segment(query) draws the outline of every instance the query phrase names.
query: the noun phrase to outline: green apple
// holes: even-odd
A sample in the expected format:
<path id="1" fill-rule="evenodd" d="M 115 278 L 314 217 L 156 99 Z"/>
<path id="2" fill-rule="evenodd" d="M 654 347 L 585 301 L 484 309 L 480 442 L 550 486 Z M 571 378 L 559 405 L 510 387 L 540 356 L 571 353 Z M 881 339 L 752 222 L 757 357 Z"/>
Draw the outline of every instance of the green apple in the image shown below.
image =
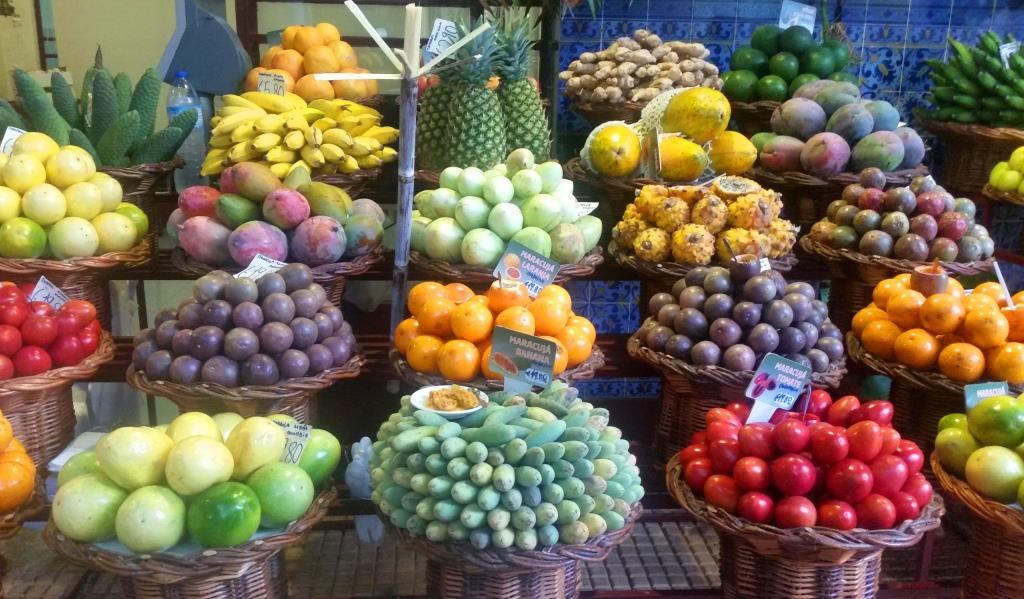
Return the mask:
<path id="1" fill-rule="evenodd" d="M 131 490 L 144 486 L 157 484 L 163 481 L 167 457 L 173 445 L 173 441 L 164 433 L 152 428 L 144 427 L 122 427 L 107 434 L 98 442 L 95 450 L 101 469 L 113 482 L 126 489 Z"/>
<path id="2" fill-rule="evenodd" d="M 261 517 L 259 500 L 253 490 L 240 482 L 222 482 L 211 487 L 190 501 L 186 517 L 187 528 L 190 536 L 203 547 L 228 547 L 241 544 L 249 540 L 258 529 Z"/>
<path id="3" fill-rule="evenodd" d="M 93 473 L 76 477 L 59 488 L 53 499 L 51 515 L 59 531 L 73 540 L 87 542 L 103 541 L 114 537 L 116 514 L 123 501 L 128 497 L 128 493 L 103 474 Z"/>
<path id="4" fill-rule="evenodd" d="M 201 412 L 186 412 L 174 418 L 168 426 L 166 434 L 176 443 L 193 436 L 203 436 L 222 440 L 223 436 L 220 428 L 211 416 Z"/>
<path id="5" fill-rule="evenodd" d="M 286 435 L 282 428 L 268 418 L 256 416 L 245 419 L 234 428 L 227 439 L 226 444 L 234 459 L 234 466 L 232 478 L 236 480 L 245 480 L 253 472 L 264 465 L 279 461 L 283 453 L 286 443 Z"/>
<path id="6" fill-rule="evenodd" d="M 185 528 L 186 507 L 184 501 L 171 490 L 162 486 L 154 485 L 139 488 L 132 492 L 121 504 L 116 513 L 115 525 L 116 535 L 120 542 L 136 553 L 149 554 L 163 551 L 177 544 L 184 534 Z"/>
<path id="7" fill-rule="evenodd" d="M 167 484 L 177 493 L 184 496 L 196 495 L 216 483 L 230 480 L 234 469 L 234 459 L 232 454 L 221 440 L 203 436 L 193 436 L 176 443 L 169 453 L 165 470 Z"/>

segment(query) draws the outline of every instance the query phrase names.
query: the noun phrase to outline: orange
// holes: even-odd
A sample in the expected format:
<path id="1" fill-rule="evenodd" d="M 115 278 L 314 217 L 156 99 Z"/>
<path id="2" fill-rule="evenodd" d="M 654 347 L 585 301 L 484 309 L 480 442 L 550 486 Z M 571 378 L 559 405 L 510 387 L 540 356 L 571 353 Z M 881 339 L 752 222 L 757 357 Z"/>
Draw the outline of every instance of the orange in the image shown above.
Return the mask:
<path id="1" fill-rule="evenodd" d="M 541 338 L 554 342 L 556 345 L 556 355 L 552 370 L 553 376 L 557 376 L 566 370 L 568 363 L 568 355 L 566 347 L 557 338 L 550 336 L 541 336 Z"/>
<path id="2" fill-rule="evenodd" d="M 318 81 L 313 74 L 307 74 L 297 80 L 293 90 L 295 93 L 308 102 L 311 102 L 318 99 L 331 100 L 335 98 L 335 93 L 330 81 Z"/>
<path id="3" fill-rule="evenodd" d="M 26 449 L 22 443 L 15 437 L 11 439 L 11 441 L 6 450 L 7 451 L 13 451 L 26 452 Z"/>
<path id="4" fill-rule="evenodd" d="M 354 51 L 351 45 L 344 41 L 339 40 L 326 43 L 329 49 L 330 49 L 338 61 L 341 68 L 358 68 L 358 60 Z"/>
<path id="5" fill-rule="evenodd" d="M 371 97 L 379 94 L 379 86 L 377 80 L 369 79 L 364 81 L 365 97 Z M 369 73 L 369 69 L 355 67 L 354 70 L 363 73 Z"/>
<path id="6" fill-rule="evenodd" d="M 492 346 L 489 342 L 483 346 L 481 353 L 481 362 L 480 364 L 481 372 L 486 379 L 503 379 L 503 374 L 490 368 L 490 359 Z"/>
<path id="7" fill-rule="evenodd" d="M 276 45 L 270 47 L 264 54 L 260 62 L 260 66 L 267 69 L 271 68 L 271 61 L 275 55 L 284 49 L 280 46 Z"/>
<path id="8" fill-rule="evenodd" d="M 526 306 L 530 304 L 530 300 L 527 289 L 523 284 L 516 282 L 506 283 L 504 287 L 500 281 L 495 281 L 488 289 L 486 293 L 491 311 L 496 314 L 499 314 L 507 308 L 514 306 Z"/>
<path id="9" fill-rule="evenodd" d="M 282 43 L 281 45 L 283 49 L 292 49 L 295 37 L 302 26 L 298 25 L 292 25 L 285 28 L 282 33 Z"/>
<path id="10" fill-rule="evenodd" d="M 986 363 L 986 370 L 989 377 L 998 380 L 1004 380 L 1011 385 L 1018 385 L 1024 383 L 1024 343 L 1011 342 L 998 346 L 988 353 Z"/>
<path id="11" fill-rule="evenodd" d="M 357 100 L 366 98 L 372 95 L 369 90 L 369 80 L 338 80 L 332 82 L 336 97 L 353 100 Z M 343 67 L 339 72 L 362 72 L 362 69 L 347 67 Z"/>
<path id="12" fill-rule="evenodd" d="M 419 311 L 426 299 L 430 297 L 441 297 L 446 296 L 445 287 L 439 283 L 432 281 L 426 281 L 417 284 L 410 289 L 407 298 L 407 307 L 409 311 L 413 316 L 417 316 Z"/>
<path id="13" fill-rule="evenodd" d="M 485 306 L 489 306 L 489 301 L 487 296 L 483 295 L 476 295 L 466 301 L 468 302 L 479 303 Z"/>
<path id="14" fill-rule="evenodd" d="M 572 326 L 565 326 L 555 337 L 560 341 L 565 348 L 567 353 L 567 363 L 568 367 L 573 367 L 583 362 L 589 357 L 592 350 L 592 345 L 586 330 Z"/>
<path id="15" fill-rule="evenodd" d="M 1019 305 L 1024 304 L 1024 290 L 1021 290 L 1011 296 L 1011 300 L 1012 299 L 1015 305 Z"/>
<path id="16" fill-rule="evenodd" d="M 534 315 L 527 308 L 520 306 L 513 306 L 507 308 L 498 315 L 494 322 L 495 326 L 500 326 L 523 333 L 531 335 L 535 335 L 536 327 Z"/>
<path id="17" fill-rule="evenodd" d="M 310 49 L 315 46 L 323 45 L 324 41 L 322 36 L 316 28 L 311 26 L 304 26 L 296 33 L 293 42 L 293 48 L 303 55 Z"/>
<path id="18" fill-rule="evenodd" d="M 34 470 L 21 463 L 15 462 L 0 462 L 0 514 L 8 513 L 22 505 L 30 498 L 34 487 Z"/>
<path id="19" fill-rule="evenodd" d="M 411 367 L 417 371 L 430 374 L 438 372 L 438 355 L 444 343 L 440 338 L 432 335 L 419 335 L 410 343 L 407 351 L 406 358 Z"/>
<path id="20" fill-rule="evenodd" d="M 938 366 L 941 373 L 955 381 L 963 383 L 969 383 L 978 380 L 982 375 L 985 369 L 985 357 L 981 350 L 968 343 L 954 343 L 947 346 L 939 353 Z"/>
<path id="21" fill-rule="evenodd" d="M 979 293 L 993 298 L 1000 307 L 1007 306 L 1007 297 L 1003 288 L 998 282 L 990 281 L 981 284 L 975 287 L 971 295 Z"/>
<path id="22" fill-rule="evenodd" d="M 549 296 L 535 299 L 528 307 L 529 311 L 534 315 L 536 326 L 536 334 L 541 336 L 557 334 L 565 325 L 569 317 L 570 310 L 564 306 L 561 299 Z"/>
<path id="23" fill-rule="evenodd" d="M 954 343 L 964 343 L 963 338 L 956 334 L 943 334 L 936 337 L 939 343 L 940 350 Z"/>
<path id="24" fill-rule="evenodd" d="M 582 328 L 587 334 L 588 339 L 591 345 L 595 345 L 597 334 L 594 325 L 585 317 L 575 315 L 571 315 L 566 324 L 566 326 L 572 326 Z"/>
<path id="25" fill-rule="evenodd" d="M 910 288 L 911 282 L 911 277 L 910 273 L 902 273 L 892 278 L 903 287 Z"/>
<path id="26" fill-rule="evenodd" d="M 417 315 L 420 332 L 446 338 L 452 334 L 451 321 L 452 315 L 456 307 L 453 301 L 441 296 L 428 298 L 424 303 Z"/>
<path id="27" fill-rule="evenodd" d="M 273 73 L 279 74 L 283 77 L 285 84 L 285 88 L 286 92 L 290 92 L 294 89 L 295 81 L 294 77 L 289 72 L 282 69 L 269 69 L 268 72 Z"/>
<path id="28" fill-rule="evenodd" d="M 303 66 L 306 73 L 335 73 L 340 69 L 340 65 L 336 57 L 327 46 L 319 45 L 311 48 L 304 54 L 303 61 Z"/>
<path id="29" fill-rule="evenodd" d="M 251 69 L 247 73 L 243 83 L 243 87 L 245 91 L 256 91 L 258 84 L 258 78 L 260 73 L 268 70 L 260 66 L 258 66 Z"/>
<path id="30" fill-rule="evenodd" d="M 998 309 L 998 304 L 992 297 L 985 294 L 973 294 L 965 296 L 962 301 L 964 308 L 967 313 L 980 309 Z"/>
<path id="31" fill-rule="evenodd" d="M 1003 308 L 1001 313 L 1007 318 L 1009 325 L 1008 341 L 1019 342 L 1024 341 L 1024 305 L 1014 305 L 1018 308 L 1013 310 L 1007 308 Z"/>
<path id="32" fill-rule="evenodd" d="M 478 343 L 490 337 L 493 330 L 494 318 L 489 309 L 478 302 L 466 302 L 455 307 L 451 317 L 451 329 L 455 336 L 473 343 Z"/>
<path id="33" fill-rule="evenodd" d="M 36 469 L 35 464 L 29 456 L 25 452 L 17 450 L 10 450 L 12 451 L 0 452 L 0 463 L 8 462 L 19 463 L 30 469 L 30 470 L 34 479 Z"/>
<path id="34" fill-rule="evenodd" d="M 1009 323 L 1006 317 L 996 309 L 977 309 L 968 313 L 964 320 L 963 327 L 963 336 L 965 340 L 983 350 L 994 347 L 1005 343 L 1009 332 Z"/>
<path id="35" fill-rule="evenodd" d="M 860 336 L 867 323 L 878 320 L 888 320 L 888 314 L 871 303 L 867 307 L 863 308 L 856 313 L 852 319 L 851 328 L 855 335 Z"/>
<path id="36" fill-rule="evenodd" d="M 558 285 L 553 284 L 545 287 L 538 293 L 537 298 L 546 297 L 553 297 L 557 298 L 562 302 L 566 309 L 571 312 L 572 308 L 572 300 L 570 295 L 566 289 Z"/>
<path id="37" fill-rule="evenodd" d="M 330 23 L 324 22 L 316 24 L 315 29 L 320 33 L 323 44 L 328 44 L 332 42 L 339 41 L 341 37 L 340 33 L 336 26 Z"/>
<path id="38" fill-rule="evenodd" d="M 925 329 L 934 334 L 952 333 L 958 329 L 964 319 L 966 312 L 960 299 L 947 293 L 938 293 L 926 298 L 919 312 L 921 323 Z"/>
<path id="39" fill-rule="evenodd" d="M 444 286 L 446 296 L 458 305 L 469 300 L 476 296 L 471 288 L 461 283 L 450 283 Z"/>
<path id="40" fill-rule="evenodd" d="M 945 293 L 949 294 L 962 299 L 964 296 L 964 289 L 961 283 L 955 279 L 949 278 L 947 286 Z"/>
<path id="41" fill-rule="evenodd" d="M 897 361 L 909 367 L 925 370 L 931 370 L 934 366 L 939 353 L 939 343 L 933 335 L 924 329 L 916 328 L 901 333 L 896 339 L 894 345 L 894 355 Z"/>
<path id="42" fill-rule="evenodd" d="M 902 328 L 907 329 L 920 326 L 919 311 L 926 298 L 920 293 L 913 290 L 906 289 L 895 293 L 889 297 L 886 310 L 890 320 L 891 320 Z"/>
<path id="43" fill-rule="evenodd" d="M 407 318 L 396 327 L 394 343 L 395 348 L 401 353 L 405 355 L 411 342 L 419 335 L 419 322 L 414 318 Z"/>
<path id="44" fill-rule="evenodd" d="M 872 295 L 873 303 L 879 308 L 883 310 L 887 309 L 887 303 L 890 296 L 897 292 L 908 289 L 909 285 L 904 285 L 893 279 L 885 279 L 877 284 L 874 289 Z"/>
<path id="45" fill-rule="evenodd" d="M 296 81 L 304 75 L 303 62 L 303 57 L 301 53 L 293 49 L 285 49 L 278 53 L 271 59 L 270 64 L 273 69 L 279 69 L 288 73 Z"/>
<path id="46" fill-rule="evenodd" d="M 476 377 L 480 368 L 480 352 L 474 344 L 465 340 L 452 340 L 444 344 L 438 355 L 438 366 L 441 374 L 448 380 L 459 382 L 469 381 Z"/>
<path id="47" fill-rule="evenodd" d="M 13 430 L 9 421 L 0 414 L 0 452 L 7 450 L 8 446 L 13 438 Z"/>
<path id="48" fill-rule="evenodd" d="M 861 341 L 865 350 L 879 359 L 888 360 L 894 357 L 894 345 L 897 338 L 902 332 L 899 326 L 888 320 L 880 320 L 868 323 L 864 328 L 861 335 Z"/>

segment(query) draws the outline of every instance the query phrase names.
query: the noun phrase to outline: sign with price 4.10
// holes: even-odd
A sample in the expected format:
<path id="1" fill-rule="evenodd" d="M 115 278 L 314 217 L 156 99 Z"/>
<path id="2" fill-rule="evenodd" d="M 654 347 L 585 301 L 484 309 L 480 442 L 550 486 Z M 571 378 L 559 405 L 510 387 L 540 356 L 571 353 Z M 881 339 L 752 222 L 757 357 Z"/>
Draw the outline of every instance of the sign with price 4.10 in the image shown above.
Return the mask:
<path id="1" fill-rule="evenodd" d="M 494 371 L 502 373 L 504 377 L 504 390 L 515 393 L 530 390 L 533 386 L 546 387 L 550 384 L 553 374 L 553 367 L 557 352 L 557 345 L 552 341 L 503 327 L 495 327 L 492 339 L 492 348 L 489 367 Z"/>

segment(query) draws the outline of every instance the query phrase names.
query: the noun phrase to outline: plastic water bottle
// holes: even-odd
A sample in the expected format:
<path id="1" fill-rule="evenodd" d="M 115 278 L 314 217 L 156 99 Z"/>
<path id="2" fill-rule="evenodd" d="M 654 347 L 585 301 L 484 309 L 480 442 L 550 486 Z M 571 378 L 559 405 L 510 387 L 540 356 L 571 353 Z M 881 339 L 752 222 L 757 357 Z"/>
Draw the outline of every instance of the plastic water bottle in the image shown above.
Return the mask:
<path id="1" fill-rule="evenodd" d="M 185 140 L 177 152 L 186 162 L 184 168 L 175 172 L 175 182 L 177 190 L 181 190 L 189 186 L 206 184 L 206 178 L 200 177 L 199 173 L 205 154 L 204 123 L 201 101 L 198 94 L 187 79 L 188 72 L 183 70 L 176 72 L 173 87 L 168 97 L 166 108 L 169 122 L 181 113 L 192 108 L 199 112 L 195 127 Z"/>

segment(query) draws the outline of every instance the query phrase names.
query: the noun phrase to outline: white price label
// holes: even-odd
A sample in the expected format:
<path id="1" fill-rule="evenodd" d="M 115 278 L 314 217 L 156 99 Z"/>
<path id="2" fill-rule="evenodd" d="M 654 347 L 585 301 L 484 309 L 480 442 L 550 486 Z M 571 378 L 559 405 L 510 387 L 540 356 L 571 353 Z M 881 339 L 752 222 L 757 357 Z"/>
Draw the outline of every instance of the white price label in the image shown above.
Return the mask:
<path id="1" fill-rule="evenodd" d="M 816 18 L 816 7 L 793 0 L 783 0 L 781 7 L 778 25 L 782 28 L 787 28 L 791 26 L 798 25 L 803 27 L 809 31 L 813 32 Z"/>
<path id="2" fill-rule="evenodd" d="M 455 43 L 460 37 L 458 28 L 454 22 L 439 18 L 434 20 L 432 29 L 424 50 L 424 54 L 431 56 L 436 56 Z"/>
<path id="3" fill-rule="evenodd" d="M 276 424 L 283 428 L 286 434 L 286 445 L 280 461 L 289 464 L 299 464 L 303 451 L 310 438 L 312 427 L 311 425 L 294 422 L 284 422 L 275 420 Z"/>
<path id="4" fill-rule="evenodd" d="M 234 275 L 235 278 L 247 277 L 255 281 L 270 273 L 276 272 L 285 266 L 286 263 L 275 260 L 261 254 L 257 254 L 246 268 Z"/>
<path id="5" fill-rule="evenodd" d="M 70 298 L 58 287 L 48 280 L 45 276 L 41 276 L 37 284 L 28 298 L 30 302 L 35 301 L 42 301 L 48 303 L 56 310 L 60 309 Z"/>
<path id="6" fill-rule="evenodd" d="M 599 204 L 598 202 L 578 202 L 579 207 L 578 216 L 588 215 L 595 211 L 598 208 Z"/>
<path id="7" fill-rule="evenodd" d="M 771 270 L 771 264 L 768 258 L 763 257 L 759 259 L 760 268 L 760 272 L 763 272 Z"/>
<path id="8" fill-rule="evenodd" d="M 6 154 L 10 154 L 13 148 L 14 142 L 23 134 L 27 132 L 16 127 L 10 126 L 5 131 L 2 140 L 0 143 L 0 153 Z"/>
<path id="9" fill-rule="evenodd" d="M 1019 51 L 1021 44 L 1020 40 L 1014 42 L 1004 43 L 999 46 L 999 54 L 1004 67 L 1009 69 L 1009 57 L 1013 54 Z"/>
<path id="10" fill-rule="evenodd" d="M 257 87 L 257 91 L 270 93 L 283 96 L 286 92 L 285 80 L 283 75 L 279 73 L 262 72 L 258 74 Z"/>

